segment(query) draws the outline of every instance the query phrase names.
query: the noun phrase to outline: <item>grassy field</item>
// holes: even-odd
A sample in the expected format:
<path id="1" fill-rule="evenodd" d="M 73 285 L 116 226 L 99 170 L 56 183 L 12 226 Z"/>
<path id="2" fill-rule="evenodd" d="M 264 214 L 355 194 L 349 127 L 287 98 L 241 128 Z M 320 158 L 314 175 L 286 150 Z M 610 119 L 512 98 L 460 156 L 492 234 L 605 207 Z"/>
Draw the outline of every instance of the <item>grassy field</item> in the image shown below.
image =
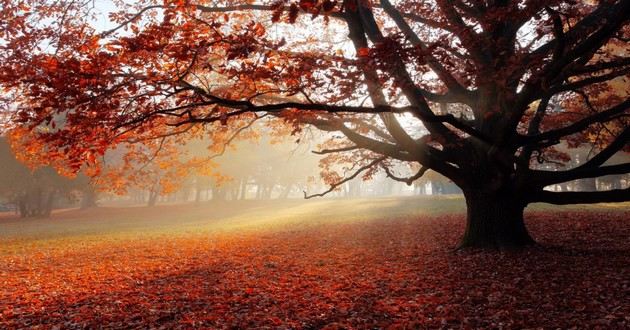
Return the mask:
<path id="1" fill-rule="evenodd" d="M 252 229 L 257 230 L 291 226 L 311 226 L 324 223 L 363 221 L 380 221 L 398 217 L 415 217 L 434 216 L 442 214 L 465 214 L 465 204 L 463 198 L 457 195 L 447 195 L 438 197 L 415 197 L 348 199 L 331 199 L 307 201 L 301 200 L 283 200 L 259 201 L 251 200 L 219 203 L 207 202 L 199 204 L 160 205 L 150 208 L 142 206 L 126 207 L 103 207 L 87 210 L 68 209 L 57 212 L 49 219 L 21 219 L 9 213 L 0 213 L 0 239 L 5 240 L 30 242 L 60 238 L 68 239 L 73 238 L 80 240 L 86 236 L 123 237 L 145 237 L 149 235 L 172 234 L 185 235 L 191 233 Z M 527 212 L 560 211 L 580 211 L 622 212 L 630 210 L 630 203 L 560 206 L 545 204 L 533 204 L 528 207 Z"/>
<path id="2" fill-rule="evenodd" d="M 342 200 L 238 202 L 120 208 L 112 207 L 58 212 L 50 219 L 18 219 L 7 216 L 0 217 L 0 328 L 92 328 L 96 327 L 235 328 L 409 328 L 568 327 L 575 326 L 625 327 L 630 325 L 630 260 L 630 205 L 605 205 L 552 208 L 545 205 L 532 205 L 526 216 L 529 229 L 542 246 L 519 252 L 452 252 L 464 226 L 462 198 L 445 196 L 440 198 L 419 197 Z"/>

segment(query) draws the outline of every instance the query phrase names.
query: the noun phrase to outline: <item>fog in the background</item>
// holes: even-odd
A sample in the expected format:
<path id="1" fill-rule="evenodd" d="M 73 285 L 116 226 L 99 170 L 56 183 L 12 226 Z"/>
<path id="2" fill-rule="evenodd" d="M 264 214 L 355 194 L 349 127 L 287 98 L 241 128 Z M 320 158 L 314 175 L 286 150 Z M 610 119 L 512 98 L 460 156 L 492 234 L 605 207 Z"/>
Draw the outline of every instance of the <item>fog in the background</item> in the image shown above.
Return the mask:
<path id="1" fill-rule="evenodd" d="M 30 169 L 18 161 L 15 154 L 4 138 L 0 142 L 0 156 L 3 168 L 0 174 L 0 212 L 12 212 L 23 217 L 47 217 L 54 209 L 85 208 L 100 206 L 150 206 L 162 204 L 196 204 L 214 202 L 289 200 L 304 200 L 305 196 L 315 195 L 328 191 L 330 187 L 321 176 L 323 156 L 312 153 L 320 147 L 314 140 L 296 141 L 295 137 L 280 139 L 269 137 L 257 137 L 233 142 L 220 148 L 210 147 L 208 140 L 190 141 L 183 146 L 177 145 L 154 150 L 147 149 L 144 158 L 138 158 L 126 167 L 125 163 L 127 149 L 119 148 L 108 153 L 105 157 L 105 170 L 93 179 L 81 172 L 72 178 L 60 174 L 50 166 Z M 382 171 L 377 171 L 372 177 L 366 180 L 360 176 L 339 186 L 321 198 L 349 199 L 425 195 L 459 195 L 462 191 L 449 180 L 431 170 L 410 185 L 392 180 Z M 555 191 L 585 191 L 626 188 L 630 183 L 628 174 L 579 180 L 546 188 Z M 566 150 L 572 158 L 567 167 L 577 166 L 586 159 L 588 148 Z M 336 164 L 331 167 L 336 168 L 341 179 L 351 175 L 352 164 Z M 413 172 L 413 165 L 401 164 L 390 169 L 397 175 L 404 176 Z M 625 161 L 620 158 L 612 161 Z"/>

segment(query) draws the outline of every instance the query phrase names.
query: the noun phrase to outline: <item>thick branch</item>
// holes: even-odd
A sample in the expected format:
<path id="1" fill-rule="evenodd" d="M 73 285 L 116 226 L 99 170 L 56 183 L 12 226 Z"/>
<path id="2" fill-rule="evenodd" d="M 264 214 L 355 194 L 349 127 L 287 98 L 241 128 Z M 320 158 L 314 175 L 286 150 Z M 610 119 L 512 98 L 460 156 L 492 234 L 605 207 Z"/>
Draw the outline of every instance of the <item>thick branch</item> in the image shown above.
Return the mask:
<path id="1" fill-rule="evenodd" d="M 400 160 L 416 160 L 418 157 L 418 153 L 414 154 L 401 148 L 397 145 L 383 142 L 361 135 L 343 124 L 337 127 L 337 130 L 344 134 L 349 140 L 358 146 L 365 149 Z"/>
<path id="2" fill-rule="evenodd" d="M 570 75 L 573 76 L 577 76 L 579 75 L 595 73 L 600 71 L 613 69 L 622 68 L 630 65 L 630 57 L 625 57 L 623 58 L 609 61 L 601 62 L 596 63 L 571 70 Z"/>
<path id="3" fill-rule="evenodd" d="M 630 66 L 625 68 L 621 69 L 605 74 L 582 79 L 564 84 L 559 85 L 550 89 L 547 93 L 547 95 L 553 95 L 557 94 L 561 92 L 568 91 L 581 88 L 598 83 L 609 81 L 618 77 L 626 75 L 630 73 Z"/>
<path id="4" fill-rule="evenodd" d="M 549 131 L 529 137 L 520 136 L 521 145 L 525 145 L 535 143 L 544 143 L 552 141 L 556 141 L 565 136 L 577 133 L 585 129 L 589 126 L 595 123 L 601 123 L 613 120 L 615 115 L 621 114 L 630 109 L 630 99 L 629 99 L 607 110 L 598 113 L 562 128 Z"/>
<path id="5" fill-rule="evenodd" d="M 576 168 L 571 170 L 558 172 L 550 171 L 531 171 L 531 182 L 540 187 L 586 178 L 595 178 L 603 176 L 630 173 L 630 163 L 621 164 L 591 168 Z"/>
<path id="6" fill-rule="evenodd" d="M 397 145 L 379 141 L 360 134 L 349 128 L 339 121 L 316 119 L 306 119 L 304 123 L 313 125 L 321 130 L 328 131 L 338 131 L 345 135 L 348 139 L 358 147 L 364 149 L 395 159 L 403 161 L 414 161 L 443 175 L 448 177 L 455 182 L 459 182 L 461 178 L 458 169 L 445 161 L 441 155 L 442 151 L 426 145 L 426 141 L 422 140 L 416 141 L 422 145 L 412 153 L 407 152 L 403 150 Z"/>
<path id="7" fill-rule="evenodd" d="M 626 127 L 622 133 L 610 144 L 587 162 L 577 168 L 590 168 L 599 166 L 603 164 L 615 154 L 626 146 L 630 143 L 630 127 Z"/>
<path id="8" fill-rule="evenodd" d="M 558 12 L 549 7 L 546 7 L 546 11 L 550 14 L 553 22 L 553 33 L 555 37 L 556 43 L 553 51 L 553 55 L 552 60 L 555 61 L 559 60 L 563 54 L 565 49 L 565 44 L 566 42 L 564 36 L 563 28 L 563 24 L 560 16 Z"/>
<path id="9" fill-rule="evenodd" d="M 365 35 L 369 37 L 372 42 L 377 43 L 383 41 L 383 36 L 373 16 L 371 8 L 366 7 L 363 3 L 359 3 L 355 10 L 346 9 L 346 20 L 350 33 L 350 37 L 356 49 L 366 48 L 368 45 Z M 422 120 L 434 115 L 422 93 L 422 91 L 417 88 L 407 72 L 404 64 L 400 59 L 396 59 L 392 69 L 391 73 L 402 90 L 404 95 L 417 110 L 414 114 Z M 451 132 L 448 128 L 441 124 L 433 122 L 425 122 L 426 128 L 435 136 L 441 138 L 450 138 L 457 140 L 457 136 Z M 370 74 L 373 75 L 378 82 L 378 77 L 375 72 Z"/>
<path id="10" fill-rule="evenodd" d="M 425 59 L 430 67 L 453 93 L 463 98 L 462 102 L 470 105 L 470 98 L 466 97 L 467 95 L 466 90 L 436 58 L 430 55 L 426 55 Z M 414 46 L 419 47 L 424 51 L 427 51 L 427 46 L 422 42 L 418 36 L 406 22 L 400 12 L 387 0 L 381 0 L 381 4 L 384 10 L 394 21 L 401 30 Z"/>
<path id="11" fill-rule="evenodd" d="M 621 202 L 630 201 L 630 188 L 620 189 L 606 191 L 582 192 L 560 192 L 542 191 L 532 196 L 529 202 L 541 202 L 559 205 L 574 204 L 585 203 L 590 204 L 594 203 L 617 202 Z"/>
<path id="12" fill-rule="evenodd" d="M 552 85 L 560 82 L 566 78 L 562 73 L 565 69 L 570 76 L 573 64 L 581 66 L 585 60 L 605 43 L 628 19 L 627 13 L 630 12 L 630 1 L 622 0 L 612 4 L 604 1 L 591 13 L 562 35 L 562 40 L 555 38 L 532 52 L 521 61 L 523 68 L 531 68 L 528 63 L 537 62 L 547 56 L 553 51 L 560 47 L 559 43 L 564 43 L 566 50 L 562 56 L 553 58 L 538 74 L 532 76 L 519 94 L 518 104 L 528 104 L 533 100 L 541 97 L 541 94 L 548 94 L 544 85 Z M 576 61 L 581 58 L 583 62 Z"/>
<path id="13" fill-rule="evenodd" d="M 545 115 L 551 98 L 547 97 L 541 100 L 528 126 L 527 135 L 532 136 L 540 133 L 540 126 Z M 529 169 L 529 165 L 531 156 L 535 148 L 530 145 L 523 147 L 522 151 L 519 157 L 519 164 L 521 169 L 524 170 Z"/>
<path id="14" fill-rule="evenodd" d="M 249 101 L 224 99 L 210 94 L 204 90 L 189 84 L 190 88 L 210 99 L 210 101 L 198 104 L 205 106 L 214 104 L 241 110 L 238 114 L 245 112 L 263 112 L 276 113 L 288 109 L 292 109 L 310 111 L 322 111 L 330 113 L 400 113 L 415 113 L 424 123 L 447 123 L 467 134 L 475 137 L 487 143 L 490 143 L 490 139 L 479 131 L 461 121 L 451 114 L 440 115 L 436 115 L 432 112 L 427 113 L 423 112 L 419 112 L 417 107 L 413 106 L 395 107 L 384 104 L 384 102 L 379 105 L 373 107 L 332 105 L 317 103 L 309 103 L 289 102 L 261 105 L 257 105 Z M 196 122 L 214 122 L 222 119 L 222 117 L 218 117 L 198 118 L 192 121 Z M 171 113 L 173 109 L 163 109 L 153 114 L 162 114 Z M 186 121 L 177 124 L 183 124 L 191 121 Z M 233 113 L 229 113 L 228 116 L 233 116 Z"/>
<path id="15" fill-rule="evenodd" d="M 469 26 L 465 23 L 460 14 L 456 10 L 452 1 L 445 0 L 443 1 L 437 1 L 438 5 L 441 9 L 445 16 L 458 32 L 459 38 L 462 43 L 471 55 L 472 54 L 479 63 L 487 64 L 489 60 L 484 54 L 484 50 L 479 45 L 492 43 L 487 40 L 483 40 L 483 43 L 478 40 L 486 37 L 477 33 Z"/>
<path id="16" fill-rule="evenodd" d="M 569 43 L 582 37 L 586 34 L 587 35 L 595 28 L 601 26 L 601 21 L 611 15 L 611 13 L 618 13 L 622 14 L 624 13 L 623 9 L 624 5 L 627 6 L 627 1 L 620 1 L 615 5 L 611 6 L 609 2 L 601 2 L 600 6 L 576 24 L 568 31 L 564 33 L 564 38 L 568 44 Z M 557 47 L 558 40 L 554 38 L 550 41 L 539 47 L 530 53 L 530 55 L 524 58 L 522 62 L 527 63 L 536 58 L 544 56 Z"/>
<path id="17" fill-rule="evenodd" d="M 606 166 L 601 167 L 603 164 L 630 142 L 630 128 L 625 128 L 623 132 L 610 144 L 587 162 L 577 167 L 567 171 L 558 172 L 546 171 L 531 171 L 533 182 L 537 182 L 539 186 L 545 186 L 574 180 L 584 178 L 591 178 L 615 174 L 621 174 L 630 173 L 630 163 Z"/>

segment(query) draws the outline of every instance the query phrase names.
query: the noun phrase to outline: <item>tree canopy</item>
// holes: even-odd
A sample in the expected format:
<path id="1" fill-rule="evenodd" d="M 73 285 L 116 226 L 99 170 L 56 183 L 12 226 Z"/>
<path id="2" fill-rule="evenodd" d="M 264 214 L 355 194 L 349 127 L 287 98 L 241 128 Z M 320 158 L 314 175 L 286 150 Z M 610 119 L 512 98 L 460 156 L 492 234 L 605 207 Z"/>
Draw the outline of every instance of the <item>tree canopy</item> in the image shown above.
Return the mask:
<path id="1" fill-rule="evenodd" d="M 226 136 L 264 118 L 272 131 L 282 125 L 295 135 L 308 126 L 330 133 L 330 140 L 317 152 L 328 155 L 328 162 L 353 164 L 351 173 L 326 176 L 331 188 L 361 175 L 368 178 L 379 170 L 396 180 L 414 180 L 430 169 L 447 177 L 463 190 L 468 206 L 468 227 L 461 246 L 518 246 L 532 242 L 523 223 L 523 208 L 532 201 L 559 204 L 629 201 L 629 188 L 592 192 L 551 192 L 544 187 L 578 179 L 630 172 L 630 163 L 607 165 L 609 157 L 628 149 L 630 130 L 628 126 L 630 60 L 628 54 L 630 0 L 579 1 L 501 0 L 356 0 L 192 1 L 178 0 L 117 2 L 118 10 L 110 14 L 111 29 L 99 32 L 92 23 L 96 10 L 89 1 L 2 0 L 0 43 L 0 82 L 4 89 L 3 108 L 14 124 L 27 127 L 50 148 L 50 153 L 64 159 L 71 167 L 98 166 L 97 156 L 119 143 L 166 137 L 180 139 L 201 134 L 223 142 Z M 594 156 L 577 167 L 545 169 L 540 164 L 568 161 L 555 147 L 562 142 L 574 146 L 590 142 L 598 148 Z M 402 162 L 420 164 L 418 173 L 394 173 L 393 168 Z"/>

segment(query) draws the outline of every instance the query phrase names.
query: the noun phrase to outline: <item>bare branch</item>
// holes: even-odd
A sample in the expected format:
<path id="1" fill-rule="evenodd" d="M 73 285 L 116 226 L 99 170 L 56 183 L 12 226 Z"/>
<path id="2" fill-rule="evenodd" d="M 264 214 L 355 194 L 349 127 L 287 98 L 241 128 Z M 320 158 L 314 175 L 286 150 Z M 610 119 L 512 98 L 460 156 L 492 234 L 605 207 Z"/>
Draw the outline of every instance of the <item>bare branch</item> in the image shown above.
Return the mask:
<path id="1" fill-rule="evenodd" d="M 316 197 L 322 197 L 329 193 L 333 191 L 338 187 L 343 184 L 350 181 L 355 178 L 360 174 L 388 158 L 384 156 L 380 157 L 361 167 L 350 176 L 338 182 L 331 184 L 329 189 L 321 193 L 310 195 L 309 196 L 305 190 L 304 193 L 304 199 L 310 199 Z"/>
<path id="2" fill-rule="evenodd" d="M 215 154 L 208 157 L 207 160 L 211 160 L 218 157 L 222 156 L 226 151 L 228 146 L 244 131 L 248 129 L 252 126 L 254 125 L 254 123 L 263 118 L 269 115 L 265 114 L 264 115 L 258 116 L 252 120 L 247 124 L 246 125 L 241 127 L 235 132 L 228 139 L 222 146 L 222 147 L 221 151 Z"/>
<path id="3" fill-rule="evenodd" d="M 334 149 L 325 149 L 317 151 L 315 150 L 311 152 L 318 155 L 320 155 L 342 152 L 350 151 L 359 149 L 359 147 L 355 145 L 351 146 Z"/>
<path id="4" fill-rule="evenodd" d="M 153 6 L 148 6 L 143 8 L 135 14 L 130 17 L 130 18 L 111 29 L 103 32 L 100 34 L 100 38 L 104 38 L 114 33 L 120 29 L 140 18 L 144 13 L 150 10 L 154 9 L 167 8 L 166 6 L 160 5 L 151 5 Z"/>
<path id="5" fill-rule="evenodd" d="M 151 157 L 139 168 L 134 171 L 137 173 L 138 173 L 148 166 L 151 163 L 155 160 L 161 151 L 162 151 L 166 137 L 162 137 L 157 148 Z"/>
<path id="6" fill-rule="evenodd" d="M 412 185 L 414 181 L 422 177 L 429 169 L 428 167 L 422 166 L 418 172 L 414 175 L 406 178 L 402 177 L 395 176 L 386 166 L 382 166 L 387 176 L 388 177 L 396 181 L 403 182 L 407 184 L 408 186 Z"/>

